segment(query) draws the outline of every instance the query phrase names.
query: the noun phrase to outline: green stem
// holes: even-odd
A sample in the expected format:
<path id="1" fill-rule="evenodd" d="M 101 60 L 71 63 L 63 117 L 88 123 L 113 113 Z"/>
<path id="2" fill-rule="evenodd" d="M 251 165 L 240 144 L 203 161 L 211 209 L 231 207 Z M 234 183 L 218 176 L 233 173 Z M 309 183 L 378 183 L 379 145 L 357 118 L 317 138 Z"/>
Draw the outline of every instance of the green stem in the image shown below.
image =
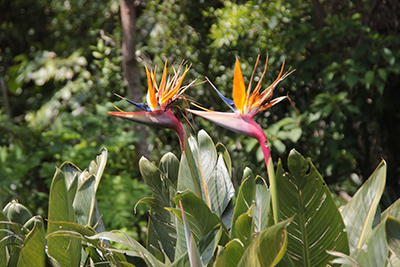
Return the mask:
<path id="1" fill-rule="evenodd" d="M 274 167 L 271 155 L 270 154 L 270 150 L 267 142 L 263 143 L 265 144 L 260 143 L 264 156 L 269 180 L 271 197 L 274 220 L 275 224 L 277 224 L 280 222 L 279 203 L 277 189 L 277 184 Z"/>

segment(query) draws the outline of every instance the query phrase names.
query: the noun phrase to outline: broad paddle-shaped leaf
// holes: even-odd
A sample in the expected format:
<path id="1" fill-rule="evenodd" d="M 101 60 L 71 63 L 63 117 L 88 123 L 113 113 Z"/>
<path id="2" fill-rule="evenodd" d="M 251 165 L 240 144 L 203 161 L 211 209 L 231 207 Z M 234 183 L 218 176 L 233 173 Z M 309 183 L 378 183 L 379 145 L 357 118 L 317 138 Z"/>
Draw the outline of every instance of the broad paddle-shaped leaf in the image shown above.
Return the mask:
<path id="1" fill-rule="evenodd" d="M 341 212 L 345 223 L 350 243 L 350 251 L 361 248 L 369 235 L 372 231 L 372 227 L 375 214 L 376 214 L 379 203 L 384 190 L 386 179 L 386 163 L 382 161 L 371 176 L 356 193 L 348 204 L 344 208 Z"/>
<path id="2" fill-rule="evenodd" d="M 288 160 L 288 165 L 289 173 L 285 172 L 280 160 L 278 164 L 276 177 L 278 192 L 281 217 L 285 219 L 295 216 L 293 222 L 287 227 L 288 237 L 288 243 L 287 252 L 295 266 L 302 266 L 306 267 L 313 266 L 317 267 L 322 266 L 326 266 L 334 257 L 326 253 L 326 250 L 333 250 L 349 254 L 348 239 L 343 220 L 330 192 L 323 179 L 311 162 L 306 160 L 296 151 L 292 150 L 289 155 Z"/>

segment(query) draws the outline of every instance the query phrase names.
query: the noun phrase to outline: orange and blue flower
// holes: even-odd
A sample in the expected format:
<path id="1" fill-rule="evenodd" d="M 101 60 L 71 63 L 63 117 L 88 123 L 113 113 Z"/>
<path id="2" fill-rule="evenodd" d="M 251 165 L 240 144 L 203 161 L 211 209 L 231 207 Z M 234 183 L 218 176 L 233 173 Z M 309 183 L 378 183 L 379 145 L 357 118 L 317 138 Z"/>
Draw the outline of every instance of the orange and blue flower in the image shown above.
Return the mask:
<path id="1" fill-rule="evenodd" d="M 225 103 L 229 106 L 233 113 L 225 112 L 217 112 L 206 109 L 203 111 L 188 109 L 188 111 L 211 121 L 221 126 L 242 134 L 257 139 L 262 147 L 266 162 L 267 162 L 270 156 L 270 152 L 265 134 L 261 127 L 253 120 L 253 116 L 259 112 L 266 110 L 285 99 L 289 99 L 290 100 L 288 96 L 283 96 L 273 99 L 272 98 L 274 90 L 280 82 L 294 71 L 289 71 L 283 74 L 284 63 L 276 80 L 264 90 L 261 93 L 262 81 L 267 68 L 268 56 L 267 57 L 264 71 L 252 93 L 252 82 L 259 59 L 258 56 L 256 65 L 249 83 L 248 89 L 246 91 L 244 80 L 238 59 L 236 59 L 233 83 L 233 99 L 229 99 L 222 95 L 217 88 L 212 85 L 215 90 Z"/>
<path id="2" fill-rule="evenodd" d="M 119 112 L 107 112 L 108 114 L 151 126 L 174 129 L 177 132 L 180 140 L 181 147 L 184 148 L 185 132 L 182 125 L 172 112 L 171 107 L 193 83 L 193 82 L 186 86 L 182 86 L 183 80 L 189 69 L 187 66 L 181 75 L 183 64 L 179 66 L 178 70 L 174 70 L 174 74 L 172 77 L 167 74 L 167 63 L 165 63 L 161 81 L 158 86 L 155 79 L 156 73 L 156 67 L 153 72 L 146 67 L 147 80 L 148 84 L 147 99 L 146 103 L 137 103 L 127 99 L 122 98 L 144 111 L 138 112 L 125 112 L 120 110 Z"/>

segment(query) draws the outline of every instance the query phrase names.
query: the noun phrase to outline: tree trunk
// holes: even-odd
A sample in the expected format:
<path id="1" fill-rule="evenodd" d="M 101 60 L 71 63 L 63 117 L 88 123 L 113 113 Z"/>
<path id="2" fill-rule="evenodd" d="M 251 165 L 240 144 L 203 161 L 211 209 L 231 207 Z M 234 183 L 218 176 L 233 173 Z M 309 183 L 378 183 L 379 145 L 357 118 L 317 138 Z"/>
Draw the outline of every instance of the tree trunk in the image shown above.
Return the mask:
<path id="1" fill-rule="evenodd" d="M 141 83 L 137 64 L 136 55 L 136 8 L 137 6 L 134 0 L 121 0 L 121 21 L 123 29 L 123 41 L 122 45 L 123 59 L 123 65 L 128 88 L 128 95 L 131 100 L 135 102 L 143 102 L 143 93 L 141 89 Z M 135 124 L 132 129 L 144 140 L 141 142 L 137 142 L 135 146 L 136 148 L 136 157 L 146 156 L 148 151 L 147 150 L 146 139 L 147 135 L 145 131 L 145 126 L 139 124 Z"/>
<path id="2" fill-rule="evenodd" d="M 325 21 L 325 14 L 322 5 L 319 1 L 320 0 L 313 0 L 314 8 L 314 12 L 316 21 L 317 21 L 319 29 L 325 25 L 324 19 Z"/>

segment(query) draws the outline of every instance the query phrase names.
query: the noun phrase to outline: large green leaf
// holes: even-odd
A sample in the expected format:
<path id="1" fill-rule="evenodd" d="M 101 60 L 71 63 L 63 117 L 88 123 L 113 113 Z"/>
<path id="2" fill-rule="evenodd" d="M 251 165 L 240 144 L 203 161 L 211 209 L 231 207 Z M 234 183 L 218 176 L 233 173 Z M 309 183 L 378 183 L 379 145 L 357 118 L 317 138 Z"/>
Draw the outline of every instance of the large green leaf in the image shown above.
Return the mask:
<path id="1" fill-rule="evenodd" d="M 350 246 L 350 251 L 361 248 L 372 230 L 373 222 L 380 200 L 384 190 L 386 179 L 386 163 L 382 161 L 371 176 L 356 193 L 348 204 L 346 205 L 342 211 L 342 215 L 344 220 L 349 238 Z"/>
<path id="2" fill-rule="evenodd" d="M 241 258 L 244 253 L 245 249 L 243 243 L 238 239 L 233 239 L 228 243 L 226 244 L 225 249 L 225 257 L 226 265 L 229 267 L 236 267 L 240 261 Z"/>
<path id="3" fill-rule="evenodd" d="M 360 263 L 359 263 L 354 259 L 348 255 L 340 252 L 332 251 L 327 251 L 327 253 L 333 256 L 338 257 L 331 261 L 332 264 L 342 264 L 343 266 L 362 267 Z"/>
<path id="4" fill-rule="evenodd" d="M 190 191 L 186 190 L 184 192 L 177 194 L 174 200 L 178 205 L 180 200 L 182 202 L 191 231 L 193 233 L 195 241 L 198 242 L 206 236 L 212 229 L 218 225 L 222 225 L 226 237 L 227 235 L 227 229 L 220 219 L 217 214 L 213 213 L 205 203 L 196 195 Z M 187 250 L 185 233 L 182 222 L 182 216 L 180 210 L 175 208 L 167 208 L 179 219 L 176 221 L 177 231 L 177 240 L 176 253 L 175 257 L 178 258 L 182 256 Z"/>
<path id="5" fill-rule="evenodd" d="M 73 205 L 74 210 L 77 218 L 77 222 L 83 226 L 87 225 L 93 226 L 91 222 L 90 216 L 92 215 L 91 209 L 93 198 L 95 194 L 95 188 L 96 178 L 93 174 L 86 178 L 82 178 L 84 177 L 86 172 L 85 170 L 79 178 L 80 179 L 84 179 L 77 190 L 74 200 Z"/>
<path id="6" fill-rule="evenodd" d="M 177 194 L 174 199 L 175 203 L 179 204 L 179 201 L 181 201 L 185 212 L 188 223 L 190 227 L 191 231 L 194 235 L 196 242 L 200 240 L 206 235 L 215 227 L 220 224 L 224 226 L 224 228 L 227 233 L 227 230 L 220 219 L 217 214 L 213 213 L 205 203 L 196 195 L 190 191 L 186 190 L 186 191 Z M 178 209 L 169 208 L 168 210 L 172 211 L 182 223 L 182 216 L 180 210 Z"/>
<path id="7" fill-rule="evenodd" d="M 395 255 L 400 259 L 400 220 L 397 219 L 389 215 L 386 221 L 386 238 L 388 246 L 391 252 Z"/>
<path id="8" fill-rule="evenodd" d="M 173 198 L 176 192 L 176 187 L 164 173 L 147 159 L 142 157 L 139 162 L 140 171 L 145 182 L 149 189 L 151 190 L 153 198 L 156 198 L 167 207 L 175 207 L 175 202 L 174 204 Z M 165 164 L 163 164 L 163 168 L 166 168 Z"/>
<path id="9" fill-rule="evenodd" d="M 17 267 L 41 266 L 45 266 L 46 257 L 45 250 L 44 226 L 42 218 L 39 216 L 35 216 L 34 223 L 34 227 L 25 238 L 23 246 L 19 255 L 18 263 Z"/>
<path id="10" fill-rule="evenodd" d="M 205 266 L 208 262 L 209 263 L 214 253 L 214 252 L 218 246 L 217 245 L 220 239 L 223 230 L 221 226 L 217 226 L 212 230 L 202 239 L 197 243 L 198 250 L 202 264 Z M 190 266 L 189 254 L 187 250 L 185 253 L 176 260 L 175 260 L 171 266 L 172 267 L 183 267 Z"/>
<path id="11" fill-rule="evenodd" d="M 101 261 L 103 265 L 97 264 L 98 265 L 110 266 L 115 266 L 119 264 L 119 262 L 125 262 L 126 260 L 125 256 L 123 251 L 118 251 L 112 248 L 107 238 L 101 238 L 96 236 L 97 234 L 95 230 L 89 226 L 83 226 L 79 224 L 70 222 L 51 222 L 61 230 L 50 233 L 45 237 L 49 240 L 59 237 L 63 237 L 85 243 L 85 252 L 87 252 L 88 256 L 85 262 L 96 262 Z M 97 253 L 92 253 L 95 251 Z M 91 246 L 92 248 L 87 247 Z M 132 252 L 131 250 L 128 252 Z M 125 253 L 129 255 L 129 253 Z"/>
<path id="12" fill-rule="evenodd" d="M 157 250 L 165 252 L 170 261 L 173 261 L 175 257 L 175 251 L 177 239 L 175 220 L 174 216 L 170 212 L 165 209 L 166 208 L 161 202 L 154 198 L 145 198 L 139 201 L 143 203 L 150 205 L 150 216 L 148 224 L 148 232 L 147 243 L 146 247 L 153 255 L 157 255 L 155 250 Z"/>
<path id="13" fill-rule="evenodd" d="M 228 206 L 235 193 L 233 185 L 230 176 L 229 167 L 227 167 L 225 162 L 229 162 L 226 155 L 224 153 L 218 154 L 213 142 L 205 131 L 201 130 L 198 134 L 197 140 L 193 137 L 188 138 L 188 147 L 182 157 L 179 171 L 178 184 L 178 190 L 183 191 L 188 189 L 198 195 L 210 208 L 214 212 L 219 216 L 222 215 Z"/>
<path id="14" fill-rule="evenodd" d="M 222 143 L 218 142 L 216 146 L 216 150 L 223 156 L 225 163 L 226 166 L 228 170 L 229 176 L 230 177 L 232 177 L 232 162 L 231 158 L 227 149 Z"/>
<path id="15" fill-rule="evenodd" d="M 217 254 L 216 259 L 214 262 L 213 267 L 226 267 L 225 260 L 225 248 L 221 246 L 218 246 Z"/>
<path id="16" fill-rule="evenodd" d="M 245 168 L 241 185 L 238 192 L 234 213 L 232 219 L 232 224 L 231 235 L 232 237 L 236 236 L 236 232 L 235 228 L 237 224 L 235 223 L 239 216 L 247 212 L 252 204 L 255 197 L 255 180 L 254 175 L 250 168 Z"/>
<path id="17" fill-rule="evenodd" d="M 240 240 L 244 247 L 246 249 L 252 240 L 254 236 L 253 235 L 253 223 L 254 225 L 253 217 L 249 214 L 251 214 L 251 210 L 247 211 L 249 212 L 240 215 L 235 222 L 235 233 L 231 235 L 231 238 L 236 238 Z"/>
<path id="18" fill-rule="evenodd" d="M 106 148 L 102 148 L 101 153 L 101 154 L 96 157 L 96 161 L 91 161 L 91 162 L 89 166 L 89 173 L 95 175 L 96 178 L 95 191 L 96 192 L 98 188 L 100 182 L 106 165 L 108 156 L 108 152 Z"/>
<path id="19" fill-rule="evenodd" d="M 143 199 L 138 202 L 138 204 L 143 203 L 150 205 L 150 216 L 148 226 L 147 248 L 156 256 L 156 250 L 165 252 L 170 261 L 173 261 L 175 257 L 176 239 L 176 233 L 175 216 L 164 208 L 172 208 L 176 206 L 173 200 L 173 198 L 176 192 L 176 187 L 170 179 L 177 181 L 177 159 L 172 153 L 168 153 L 161 159 L 160 166 L 166 172 L 165 174 L 158 168 L 144 157 L 140 159 L 139 164 L 140 170 L 143 178 L 152 193 L 152 197 Z"/>
<path id="20" fill-rule="evenodd" d="M 183 209 L 181 201 L 179 200 L 180 209 L 182 217 L 182 222 L 184 226 L 184 230 L 186 239 L 186 244 L 190 265 L 192 267 L 199 267 L 203 266 L 201 262 L 200 255 L 194 238 L 186 218 L 184 209 Z"/>
<path id="21" fill-rule="evenodd" d="M 365 239 L 363 245 L 359 248 L 355 248 L 349 256 L 355 259 L 362 267 L 367 267 L 386 266 L 389 251 L 386 242 L 386 235 L 385 228 L 386 220 L 384 220 L 376 227 L 369 234 Z"/>
<path id="22" fill-rule="evenodd" d="M 176 187 L 177 186 L 177 182 L 179 170 L 179 165 L 180 163 L 178 159 L 173 153 L 169 152 L 163 156 L 160 161 L 160 165 L 159 167 L 161 171 L 175 186 Z"/>
<path id="23" fill-rule="evenodd" d="M 388 216 L 390 216 L 389 215 L 398 219 L 400 219 L 400 197 L 398 200 L 393 203 L 383 212 L 382 212 L 381 216 L 381 220 L 382 220 Z"/>
<path id="24" fill-rule="evenodd" d="M 137 241 L 128 235 L 120 231 L 113 231 L 111 232 L 104 232 L 88 237 L 84 237 L 88 240 L 91 240 L 97 242 L 97 240 L 105 240 L 118 243 L 123 245 L 131 249 L 136 252 L 135 254 L 144 260 L 147 266 L 156 267 L 163 267 L 167 266 L 161 262 L 152 254 L 146 249 Z M 126 250 L 112 249 L 113 252 L 126 253 Z"/>
<path id="25" fill-rule="evenodd" d="M 49 213 L 48 217 L 49 221 L 48 226 L 48 232 L 49 234 L 59 230 L 58 225 L 53 222 L 57 221 L 76 222 L 76 217 L 72 205 L 72 200 L 70 199 L 70 195 L 66 186 L 65 178 L 63 172 L 57 168 L 51 185 L 49 197 Z M 58 236 L 56 237 L 48 238 L 48 254 L 58 261 L 63 266 L 78 266 L 80 261 L 81 253 L 81 246 L 79 240 L 72 239 L 68 237 Z"/>
<path id="26" fill-rule="evenodd" d="M 6 215 L 2 212 L 0 212 L 0 238 L 1 236 L 0 243 L 1 253 L 4 253 L 0 259 L 4 259 L 5 260 L 0 262 L 8 263 L 7 267 L 8 266 L 16 266 L 18 261 L 20 251 L 22 246 L 25 239 L 25 235 L 23 229 L 19 223 L 11 222 Z"/>
<path id="27" fill-rule="evenodd" d="M 325 266 L 334 257 L 326 253 L 326 250 L 333 250 L 349 254 L 348 239 L 343 220 L 330 192 L 323 179 L 314 166 L 310 161 L 306 161 L 297 151 L 293 150 L 289 153 L 288 162 L 288 166 L 290 173 L 285 172 L 280 161 L 278 163 L 276 176 L 281 217 L 285 219 L 295 216 L 293 222 L 287 227 L 288 237 L 288 243 L 287 252 L 295 266 Z"/>
<path id="28" fill-rule="evenodd" d="M 65 178 L 66 186 L 69 193 L 69 199 L 74 200 L 75 196 L 77 190 L 78 178 L 82 172 L 78 167 L 73 164 L 69 162 L 64 162 L 60 167 L 60 169 L 63 173 Z"/>
<path id="29" fill-rule="evenodd" d="M 102 147 L 101 154 L 96 157 L 96 161 L 91 161 L 88 169 L 82 172 L 78 180 L 77 198 L 76 197 L 73 205 L 75 210 L 80 212 L 76 212 L 77 216 L 78 223 L 85 225 L 96 226 L 97 232 L 101 232 L 106 230 L 103 222 L 97 205 L 96 194 L 98 187 L 100 182 L 106 165 L 108 154 L 108 150 Z M 94 176 L 94 181 L 87 182 L 87 180 L 93 179 Z"/>
<path id="30" fill-rule="evenodd" d="M 7 262 L 7 253 L 6 244 L 4 243 L 8 242 L 4 238 L 8 235 L 7 232 L 7 224 L 2 222 L 9 222 L 9 220 L 5 214 L 1 211 L 0 212 L 0 254 L 0 262 L 8 263 Z"/>
<path id="31" fill-rule="evenodd" d="M 270 203 L 270 193 L 267 185 L 265 181 L 261 176 L 257 176 L 255 180 L 255 193 L 254 206 L 252 215 L 254 218 L 254 231 L 258 233 L 263 231 L 267 227 L 267 223 L 269 211 Z"/>
<path id="32" fill-rule="evenodd" d="M 207 265 L 210 261 L 214 255 L 215 250 L 217 249 L 218 245 L 220 242 L 224 232 L 225 232 L 224 228 L 222 224 L 215 227 L 204 237 L 197 243 L 198 245 L 200 255 L 203 265 Z"/>
<path id="33" fill-rule="evenodd" d="M 253 240 L 250 245 L 245 251 L 237 267 L 264 267 L 275 266 L 282 258 L 285 252 L 287 244 L 287 234 L 285 229 L 292 220 L 292 217 L 287 220 L 283 221 L 276 225 L 269 227 L 263 231 L 255 238 Z"/>

